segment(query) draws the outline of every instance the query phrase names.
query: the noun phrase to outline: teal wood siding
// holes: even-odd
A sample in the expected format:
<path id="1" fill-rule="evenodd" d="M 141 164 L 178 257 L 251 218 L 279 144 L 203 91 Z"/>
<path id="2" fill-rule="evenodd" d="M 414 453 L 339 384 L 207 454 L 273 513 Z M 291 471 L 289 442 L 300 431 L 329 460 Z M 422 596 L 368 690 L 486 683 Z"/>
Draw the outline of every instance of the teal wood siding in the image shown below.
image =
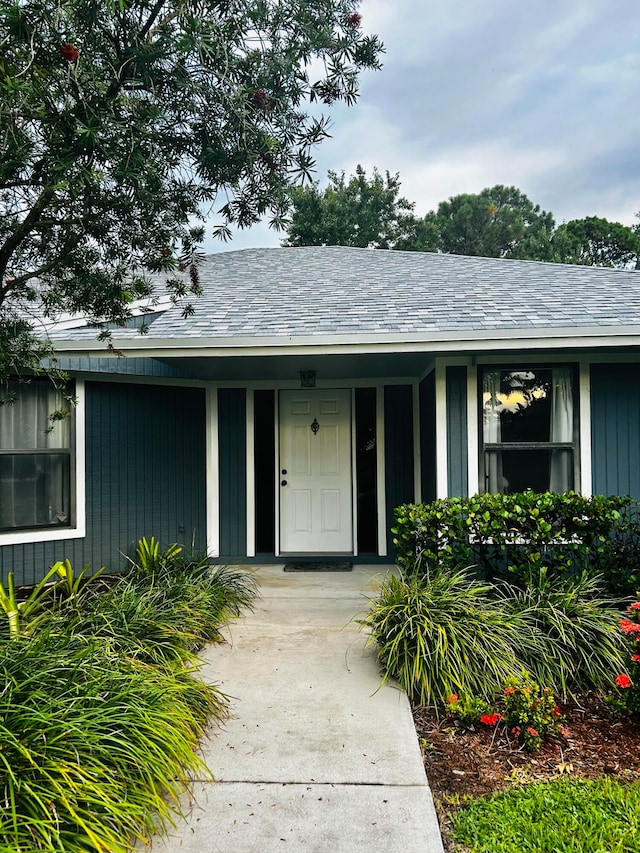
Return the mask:
<path id="1" fill-rule="evenodd" d="M 419 390 L 420 408 L 420 435 L 421 457 L 421 486 L 422 500 L 425 504 L 436 499 L 436 406 L 435 383 L 435 373 L 433 370 L 420 384 Z"/>
<path id="2" fill-rule="evenodd" d="M 220 556 L 228 556 L 237 557 L 246 555 L 246 529 L 247 507 L 246 480 L 246 394 L 245 389 L 220 389 L 218 395 L 220 511 Z"/>
<path id="3" fill-rule="evenodd" d="M 465 366 L 446 367 L 447 430 L 447 469 L 448 493 L 449 497 L 468 496 L 468 460 L 467 437 L 467 370 Z"/>
<path id="4" fill-rule="evenodd" d="M 163 362 L 157 359 L 145 357 L 125 357 L 97 358 L 88 357 L 70 358 L 62 357 L 58 359 L 56 366 L 65 371 L 76 371 L 100 373 L 123 375 L 134 375 L 170 378 L 185 378 L 185 373 L 177 368 Z"/>
<path id="5" fill-rule="evenodd" d="M 384 393 L 385 451 L 386 509 L 388 554 L 394 554 L 391 530 L 394 522 L 393 510 L 401 504 L 414 501 L 415 496 L 414 479 L 413 435 L 413 396 L 412 385 L 385 386 Z"/>
<path id="6" fill-rule="evenodd" d="M 629 495 L 640 499 L 640 365 L 607 364 L 591 366 L 591 419 L 592 441 L 592 489 L 595 494 L 611 494 Z"/>
<path id="7" fill-rule="evenodd" d="M 47 567 L 57 560 L 68 558 L 78 568 L 89 562 L 95 569 L 105 564 L 115 571 L 124 565 L 120 552 L 132 554 L 137 538 L 155 536 L 164 545 L 176 542 L 204 550 L 206 545 L 205 430 L 205 402 L 203 389 L 86 382 L 86 485 L 87 533 L 86 538 L 0 547 L 0 570 L 4 578 L 10 570 L 16 572 L 16 583 L 33 583 L 42 577 Z"/>

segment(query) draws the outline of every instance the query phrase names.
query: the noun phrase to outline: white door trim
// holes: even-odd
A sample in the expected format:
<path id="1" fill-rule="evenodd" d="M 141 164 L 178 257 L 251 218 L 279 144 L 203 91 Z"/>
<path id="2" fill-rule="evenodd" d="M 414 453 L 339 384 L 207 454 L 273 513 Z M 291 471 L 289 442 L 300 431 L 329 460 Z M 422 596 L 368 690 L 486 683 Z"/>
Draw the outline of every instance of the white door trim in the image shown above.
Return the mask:
<path id="1" fill-rule="evenodd" d="M 354 522 L 354 478 L 352 388 L 300 389 L 280 389 L 278 396 L 278 410 L 280 414 L 278 469 L 279 495 L 279 524 L 277 530 L 281 554 L 353 554 L 355 537 Z M 318 422 L 320 428 L 311 431 L 311 420 L 307 426 L 306 416 Z"/>

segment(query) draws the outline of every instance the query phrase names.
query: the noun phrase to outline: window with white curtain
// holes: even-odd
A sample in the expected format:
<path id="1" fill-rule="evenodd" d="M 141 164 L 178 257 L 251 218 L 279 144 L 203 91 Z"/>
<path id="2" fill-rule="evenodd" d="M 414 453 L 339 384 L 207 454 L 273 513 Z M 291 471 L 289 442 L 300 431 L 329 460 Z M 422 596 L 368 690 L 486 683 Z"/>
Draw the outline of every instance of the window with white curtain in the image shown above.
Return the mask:
<path id="1" fill-rule="evenodd" d="M 15 401 L 0 404 L 0 531 L 70 526 L 72 519 L 71 477 L 72 461 L 72 417 L 51 421 L 52 412 L 64 410 L 67 405 L 62 395 L 47 381 L 34 380 L 28 384 L 10 383 L 10 392 L 15 392 Z"/>
<path id="2" fill-rule="evenodd" d="M 573 489 L 577 480 L 575 466 L 577 460 L 574 389 L 574 372 L 571 367 L 527 368 L 520 369 L 489 369 L 483 373 L 482 422 L 484 491 L 492 493 L 514 493 L 530 488 L 536 491 L 564 492 Z"/>

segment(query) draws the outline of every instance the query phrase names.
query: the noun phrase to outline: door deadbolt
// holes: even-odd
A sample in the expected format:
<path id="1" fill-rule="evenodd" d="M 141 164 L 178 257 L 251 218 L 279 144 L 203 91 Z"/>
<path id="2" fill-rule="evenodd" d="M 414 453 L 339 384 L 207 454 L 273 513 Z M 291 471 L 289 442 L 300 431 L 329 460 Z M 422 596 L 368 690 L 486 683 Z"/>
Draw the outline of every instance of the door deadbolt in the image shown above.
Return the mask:
<path id="1" fill-rule="evenodd" d="M 282 475 L 286 475 L 287 473 L 287 469 L 282 468 L 281 473 Z"/>

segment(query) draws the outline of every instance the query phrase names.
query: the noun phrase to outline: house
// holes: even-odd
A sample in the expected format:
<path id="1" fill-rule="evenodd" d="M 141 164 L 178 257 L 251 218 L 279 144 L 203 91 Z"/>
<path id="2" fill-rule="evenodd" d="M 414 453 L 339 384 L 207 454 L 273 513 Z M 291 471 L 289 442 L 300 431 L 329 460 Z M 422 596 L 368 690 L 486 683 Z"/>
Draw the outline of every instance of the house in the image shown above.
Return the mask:
<path id="1" fill-rule="evenodd" d="M 75 564 L 116 565 L 142 534 L 206 549 L 220 561 L 263 562 L 299 557 L 390 563 L 394 554 L 390 531 L 393 508 L 403 502 L 488 491 L 548 490 L 640 495 L 640 272 L 449 255 L 328 247 L 234 250 L 205 258 L 199 272 L 204 291 L 193 317 L 183 318 L 179 307 L 160 304 L 130 325 L 149 324 L 146 335 L 132 327 L 113 330 L 114 355 L 80 319 L 61 322 L 49 330 L 61 362 L 72 378 L 78 406 L 48 434 L 43 427 L 56 402 L 49 384 L 34 380 L 14 406 L 0 407 L 0 562 L 3 575 L 13 569 L 20 582 L 32 582 L 53 561 L 67 557 Z"/>

